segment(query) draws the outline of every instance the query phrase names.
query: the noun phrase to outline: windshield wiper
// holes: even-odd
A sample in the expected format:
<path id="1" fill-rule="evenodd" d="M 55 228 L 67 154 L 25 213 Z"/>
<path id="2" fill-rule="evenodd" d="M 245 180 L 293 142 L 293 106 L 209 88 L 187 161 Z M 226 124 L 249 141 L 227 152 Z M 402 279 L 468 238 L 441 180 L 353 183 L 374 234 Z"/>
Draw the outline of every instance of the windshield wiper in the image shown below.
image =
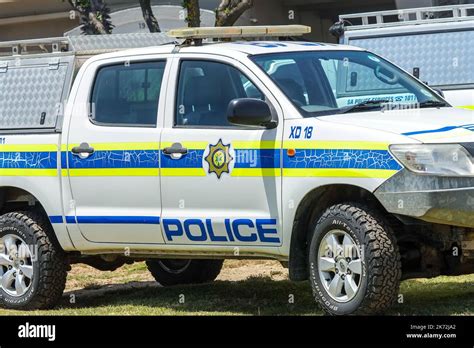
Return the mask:
<path id="1" fill-rule="evenodd" d="M 419 107 L 422 108 L 440 107 L 447 107 L 448 105 L 446 102 L 433 100 L 427 100 L 427 101 L 420 103 L 419 102 Z"/>
<path id="2" fill-rule="evenodd" d="M 383 105 L 382 104 L 390 103 L 391 101 L 387 99 L 388 100 L 372 100 L 361 103 L 342 109 L 342 114 L 363 110 L 367 110 L 379 108 Z"/>

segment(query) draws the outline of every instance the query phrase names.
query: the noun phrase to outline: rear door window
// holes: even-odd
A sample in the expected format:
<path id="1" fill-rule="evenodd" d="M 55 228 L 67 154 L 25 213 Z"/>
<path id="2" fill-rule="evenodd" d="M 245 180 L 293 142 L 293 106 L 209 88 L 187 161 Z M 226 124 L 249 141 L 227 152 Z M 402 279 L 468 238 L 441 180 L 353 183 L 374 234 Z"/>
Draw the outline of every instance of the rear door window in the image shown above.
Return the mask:
<path id="1" fill-rule="evenodd" d="M 100 69 L 96 77 L 96 80 L 93 88 L 92 99 L 91 121 L 97 125 L 110 126 L 156 126 L 157 122 L 157 118 L 158 106 L 164 71 L 166 63 L 162 62 L 154 62 L 136 63 L 107 66 Z"/>

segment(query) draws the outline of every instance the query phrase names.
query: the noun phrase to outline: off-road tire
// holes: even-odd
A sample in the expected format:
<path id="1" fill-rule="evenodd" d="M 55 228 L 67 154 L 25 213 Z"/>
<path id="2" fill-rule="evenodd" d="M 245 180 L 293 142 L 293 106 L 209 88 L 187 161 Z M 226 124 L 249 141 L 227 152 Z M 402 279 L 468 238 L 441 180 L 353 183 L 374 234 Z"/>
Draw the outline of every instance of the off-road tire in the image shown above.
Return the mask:
<path id="1" fill-rule="evenodd" d="M 212 282 L 217 278 L 222 268 L 224 260 L 201 260 L 197 259 L 193 260 L 188 260 L 188 265 L 181 271 L 173 273 L 162 264 L 167 260 L 161 260 L 153 259 L 146 262 L 148 269 L 157 282 L 161 285 L 166 287 L 169 286 L 189 284 L 199 284 Z"/>
<path id="2" fill-rule="evenodd" d="M 390 227 L 379 215 L 376 211 L 356 203 L 349 203 L 335 205 L 326 210 L 313 227 L 313 233 L 309 250 L 309 260 L 310 280 L 314 297 L 326 313 L 333 315 L 369 315 L 382 313 L 394 304 L 398 296 L 401 274 L 401 267 L 400 256 L 394 233 Z M 345 303 L 334 300 L 325 289 L 320 279 L 317 260 L 319 247 L 323 237 L 334 228 L 347 232 L 353 239 L 358 247 L 363 247 L 362 260 L 362 279 L 358 291 L 353 299 Z"/>
<path id="3" fill-rule="evenodd" d="M 32 310 L 41 309 L 49 309 L 55 306 L 62 296 L 66 282 L 68 266 L 67 259 L 64 252 L 59 245 L 55 238 L 51 227 L 49 223 L 41 214 L 31 211 L 21 211 L 8 213 L 0 217 L 0 237 L 9 234 L 13 234 L 22 238 L 27 244 L 36 246 L 36 260 L 33 260 L 33 274 L 32 285 L 26 293 L 22 296 L 16 297 L 8 294 L 0 288 L 0 302 L 3 307 L 10 309 Z"/>

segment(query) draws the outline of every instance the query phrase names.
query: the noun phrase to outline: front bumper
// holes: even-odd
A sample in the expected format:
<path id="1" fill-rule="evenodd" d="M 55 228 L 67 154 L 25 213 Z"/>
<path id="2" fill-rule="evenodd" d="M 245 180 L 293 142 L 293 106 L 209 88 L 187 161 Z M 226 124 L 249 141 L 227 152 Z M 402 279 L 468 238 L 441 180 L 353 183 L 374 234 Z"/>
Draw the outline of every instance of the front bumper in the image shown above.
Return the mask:
<path id="1" fill-rule="evenodd" d="M 428 222 L 464 227 L 474 228 L 474 177 L 458 177 L 460 178 L 422 175 L 416 174 L 404 169 L 388 180 L 380 187 L 376 190 L 375 195 L 388 212 L 411 217 Z"/>

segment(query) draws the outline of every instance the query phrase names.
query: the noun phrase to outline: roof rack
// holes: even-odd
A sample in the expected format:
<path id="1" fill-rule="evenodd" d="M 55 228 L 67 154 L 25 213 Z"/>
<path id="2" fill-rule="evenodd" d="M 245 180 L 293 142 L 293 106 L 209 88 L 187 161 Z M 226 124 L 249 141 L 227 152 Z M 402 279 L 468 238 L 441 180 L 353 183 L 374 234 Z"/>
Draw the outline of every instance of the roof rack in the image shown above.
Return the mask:
<path id="1" fill-rule="evenodd" d="M 24 54 L 29 54 L 29 52 L 42 53 L 52 53 L 68 51 L 69 39 L 61 36 L 56 38 L 35 39 L 15 41 L 10 41 L 0 42 L 0 48 L 1 52 L 0 55 L 9 55 L 16 56 Z"/>
<path id="2" fill-rule="evenodd" d="M 14 57 L 37 54 L 46 54 L 66 52 L 72 52 L 78 55 L 92 55 L 126 49 L 154 46 L 159 46 L 167 44 L 178 44 L 177 40 L 163 33 L 132 33 L 128 34 L 94 35 L 70 36 L 51 38 L 14 41 L 0 42 L 0 57 L 10 56 Z"/>
<path id="3" fill-rule="evenodd" d="M 166 33 L 136 33 L 101 35 L 91 35 L 69 36 L 49 38 L 0 42 L 0 57 L 19 57 L 28 55 L 49 54 L 55 54 L 67 52 L 86 56 L 127 49 L 156 46 L 171 44 L 177 45 L 182 44 L 184 39 L 185 43 L 202 41 L 204 39 L 261 38 L 266 37 L 287 37 L 304 35 L 311 32 L 311 27 L 300 25 L 283 25 L 279 26 L 271 26 L 209 27 L 174 29 Z"/>
<path id="4" fill-rule="evenodd" d="M 432 23 L 455 22 L 461 21 L 474 20 L 474 4 L 469 5 L 458 5 L 420 8 L 407 9 L 384 11 L 353 14 L 343 15 L 339 16 L 340 22 L 346 23 L 345 30 L 353 30 L 373 28 L 390 27 L 411 24 L 425 24 Z"/>

